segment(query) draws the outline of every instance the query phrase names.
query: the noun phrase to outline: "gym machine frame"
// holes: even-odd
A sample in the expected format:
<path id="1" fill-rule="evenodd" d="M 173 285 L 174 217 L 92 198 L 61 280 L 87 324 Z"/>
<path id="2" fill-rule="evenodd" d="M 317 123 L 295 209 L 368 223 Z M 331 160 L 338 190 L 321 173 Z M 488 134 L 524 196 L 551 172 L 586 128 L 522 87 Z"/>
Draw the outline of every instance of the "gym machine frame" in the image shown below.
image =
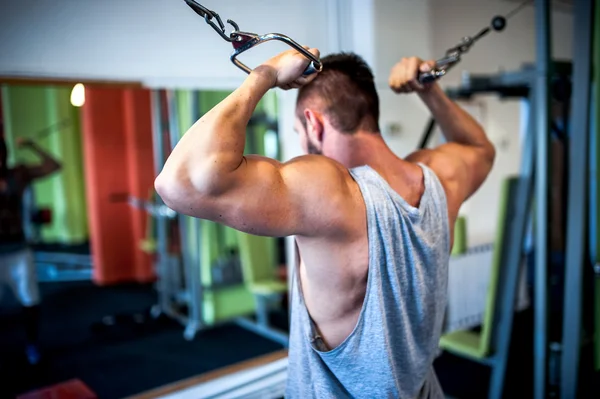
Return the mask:
<path id="1" fill-rule="evenodd" d="M 201 258 L 201 243 L 202 231 L 199 218 L 191 218 L 192 229 L 188 229 L 189 218 L 167 207 L 159 196 L 156 203 L 142 201 L 132 198 L 128 199 L 131 205 L 145 210 L 155 218 L 157 231 L 156 262 L 158 302 L 151 310 L 152 317 L 157 318 L 162 314 L 176 320 L 185 326 L 184 335 L 185 340 L 193 340 L 197 333 L 208 328 L 203 321 L 203 294 Z M 264 298 L 256 298 L 256 321 L 241 316 L 230 320 L 239 326 L 287 347 L 289 339 L 287 334 L 268 325 L 267 314 L 268 308 Z M 156 176 L 162 171 L 167 153 L 164 147 L 163 129 L 166 121 L 163 120 L 163 106 L 160 90 L 152 90 L 153 138 Z M 167 90 L 166 94 L 170 141 L 171 145 L 169 152 L 173 149 L 179 140 L 180 129 L 178 119 L 177 103 L 174 92 Z M 178 254 L 169 253 L 168 243 L 167 222 L 178 218 L 178 223 L 181 247 Z M 194 121 L 200 119 L 200 107 L 199 92 L 192 92 L 191 114 Z M 254 118 L 250 120 L 260 124 L 265 122 L 264 118 Z M 180 312 L 182 305 L 187 308 L 187 312 Z"/>
<path id="2" fill-rule="evenodd" d="M 535 135 L 535 196 L 536 200 L 535 235 L 535 266 L 534 347 L 534 398 L 543 399 L 548 395 L 548 373 L 550 360 L 560 362 L 560 379 L 557 383 L 562 398 L 574 398 L 578 394 L 580 371 L 582 304 L 583 272 L 592 259 L 586 235 L 589 229 L 588 204 L 588 187 L 591 164 L 588 160 L 589 151 L 590 93 L 591 67 L 590 54 L 592 49 L 591 36 L 593 5 L 590 0 L 574 1 L 575 21 L 573 75 L 574 84 L 571 107 L 571 134 L 569 164 L 569 181 L 567 209 L 568 220 L 566 244 L 564 308 L 562 345 L 555 341 L 551 346 L 562 352 L 562 356 L 549 358 L 548 325 L 548 265 L 549 178 L 551 171 L 549 144 L 550 125 L 550 74 L 552 70 L 550 50 L 550 5 L 548 0 L 535 0 L 536 42 L 536 61 L 532 83 L 533 97 L 531 102 L 535 123 L 532 130 Z M 433 120 L 428 126 L 420 144 L 421 149 L 426 146 L 434 126 Z M 592 152 L 590 161 L 595 162 L 596 153 Z M 503 80 L 509 80 L 516 76 L 505 75 Z M 512 331 L 508 327 L 506 335 Z"/>
<path id="3" fill-rule="evenodd" d="M 200 259 L 191 259 L 191 255 L 188 250 L 189 242 L 185 217 L 168 208 L 158 195 L 155 203 L 143 204 L 148 213 L 156 220 L 156 263 L 158 303 L 151 308 L 151 315 L 156 319 L 162 314 L 178 321 L 185 326 L 184 335 L 185 340 L 193 340 L 196 334 L 203 329 L 202 316 L 202 287 L 199 273 L 194 272 L 200 270 Z M 166 91 L 167 108 L 171 148 L 166 151 L 165 146 L 163 110 L 163 103 L 160 90 L 152 90 L 153 149 L 155 160 L 155 175 L 158 176 L 162 170 L 167 154 L 172 150 L 179 140 L 179 128 L 176 116 L 174 93 Z M 171 254 L 169 250 L 168 227 L 169 220 L 178 220 L 181 248 L 180 254 Z M 201 232 L 198 225 L 196 232 L 197 245 L 200 246 L 200 236 Z M 187 314 L 180 311 L 180 305 L 187 305 Z M 197 93 L 194 93 L 192 105 L 197 104 Z M 193 108 L 192 115 L 197 116 L 197 108 Z M 197 267 L 191 267 L 195 263 Z"/>
<path id="4" fill-rule="evenodd" d="M 564 294 L 564 306 L 561 367 L 560 374 L 560 397 L 565 399 L 578 397 L 581 378 L 580 359 L 582 348 L 582 335 L 583 311 L 584 273 L 592 274 L 593 256 L 588 238 L 590 231 L 590 212 L 597 204 L 587 202 L 591 191 L 588 186 L 597 178 L 591 172 L 596 155 L 590 147 L 590 141 L 595 142 L 595 133 L 590 128 L 591 91 L 592 71 L 591 64 L 593 15 L 594 7 L 592 0 L 576 0 L 574 4 L 574 25 L 573 90 L 571 108 L 569 171 L 569 179 Z M 598 276 L 599 270 L 596 269 L 594 275 Z M 600 5 L 597 1 L 596 8 Z"/>
<path id="5" fill-rule="evenodd" d="M 493 322 L 496 326 L 492 336 L 492 346 L 495 350 L 489 357 L 482 359 L 470 359 L 492 367 L 488 398 L 501 399 L 503 392 L 514 313 L 514 307 L 518 284 L 520 268 L 524 254 L 524 245 L 526 230 L 531 217 L 531 206 L 533 195 L 535 151 L 535 132 L 536 110 L 534 106 L 536 97 L 534 82 L 535 78 L 535 70 L 530 66 L 526 66 L 520 71 L 503 73 L 496 75 L 463 75 L 463 83 L 459 88 L 447 90 L 448 96 L 456 100 L 470 99 L 473 95 L 495 93 L 504 98 L 526 99 L 529 107 L 526 133 L 523 142 L 521 167 L 512 208 L 512 213 L 507 215 L 506 235 L 507 239 L 501 249 L 504 272 L 501 276 L 500 286 L 496 298 L 497 308 Z M 431 119 L 421 141 L 420 148 L 426 147 L 435 126 L 435 121 Z"/>

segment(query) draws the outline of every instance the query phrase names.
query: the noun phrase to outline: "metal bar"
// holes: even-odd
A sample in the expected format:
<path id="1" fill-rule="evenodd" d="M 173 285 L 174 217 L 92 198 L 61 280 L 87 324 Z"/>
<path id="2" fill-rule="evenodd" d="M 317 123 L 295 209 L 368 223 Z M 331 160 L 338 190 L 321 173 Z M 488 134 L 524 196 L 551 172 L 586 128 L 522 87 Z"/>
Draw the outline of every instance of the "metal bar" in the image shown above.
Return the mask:
<path id="1" fill-rule="evenodd" d="M 509 204 L 506 217 L 508 218 L 506 229 L 507 239 L 503 240 L 503 247 L 496 250 L 502 250 L 502 258 L 500 288 L 497 300 L 497 309 L 494 323 L 497 327 L 494 338 L 496 357 L 496 361 L 492 369 L 490 384 L 489 399 L 502 399 L 506 370 L 514 315 L 515 301 L 523 257 L 524 242 L 530 214 L 533 194 L 533 188 L 535 153 L 535 108 L 531 105 L 535 104 L 535 92 L 531 90 L 530 95 L 528 125 L 527 133 L 524 140 L 520 175 L 513 198 L 509 198 Z"/>
<path id="2" fill-rule="evenodd" d="M 193 263 L 190 266 L 189 283 L 191 300 L 193 303 L 190 307 L 190 318 L 201 328 L 203 324 L 203 304 L 202 269 L 202 258 L 201 254 L 202 248 L 201 244 L 202 234 L 201 223 L 198 218 L 193 218 L 191 224 L 194 236 L 194 248 L 188 248 L 194 251 Z M 200 106 L 200 95 L 199 91 L 192 91 L 191 96 L 191 115 L 193 119 L 193 123 L 200 119 L 201 115 Z"/>
<path id="3" fill-rule="evenodd" d="M 190 289 L 190 285 L 193 284 L 193 274 L 194 263 L 191 255 L 190 248 L 188 225 L 189 217 L 180 213 L 178 216 L 178 223 L 180 238 L 181 258 L 183 263 L 184 277 L 184 286 L 186 290 Z M 172 150 L 174 149 L 180 138 L 180 130 L 177 99 L 175 91 L 169 90 L 167 93 L 167 99 L 169 126 L 169 130 Z M 195 335 L 201 328 L 201 321 L 198 317 L 198 307 L 202 305 L 192 301 L 188 303 L 188 316 L 184 335 L 185 339 L 189 340 L 193 339 Z M 176 286 L 176 291 L 180 288 Z"/>
<path id="4" fill-rule="evenodd" d="M 536 145 L 537 150 L 535 198 L 536 196 L 535 261 L 534 342 L 534 399 L 546 399 L 547 357 L 548 339 L 547 335 L 548 319 L 547 303 L 548 295 L 548 281 L 547 277 L 548 261 L 548 236 L 549 198 L 548 182 L 550 173 L 549 150 L 549 90 L 550 44 L 550 0 L 535 0 L 536 44 L 536 80 L 535 84 L 537 133 Z"/>
<path id="5" fill-rule="evenodd" d="M 155 218 L 157 234 L 157 260 L 156 264 L 157 282 L 157 286 L 159 301 L 159 307 L 161 312 L 165 312 L 168 308 L 168 301 L 167 282 L 166 278 L 168 265 L 167 258 L 168 239 L 167 232 L 167 220 L 162 217 Z M 161 91 L 157 90 L 153 90 L 151 94 L 152 112 L 153 153 L 154 159 L 155 175 L 158 176 L 162 170 L 165 158 L 162 122 Z M 158 195 L 157 200 L 160 206 L 165 204 L 162 200 Z"/>
<path id="6" fill-rule="evenodd" d="M 472 95 L 480 93 L 494 93 L 498 94 L 503 98 L 515 97 L 518 98 L 528 98 L 530 89 L 535 75 L 535 71 L 529 67 L 524 67 L 521 71 L 511 72 L 504 72 L 499 74 L 489 75 L 484 75 L 463 73 L 463 77 L 461 85 L 455 88 L 450 88 L 445 91 L 451 98 L 458 99 L 469 99 Z"/>
<path id="7" fill-rule="evenodd" d="M 597 157 L 600 150 L 600 124 L 598 120 L 600 113 L 600 51 L 594 51 L 593 56 L 594 73 L 593 107 L 592 118 L 593 129 L 591 134 L 593 139 L 593 151 L 591 157 L 591 169 L 590 173 L 594 184 L 592 192 L 594 196 L 591 198 L 593 206 L 594 217 L 590 219 L 590 226 L 594 226 L 591 232 L 591 248 L 593 249 L 592 260 L 594 262 L 595 280 L 595 307 L 594 311 L 595 315 L 595 371 L 600 370 L 600 236 L 597 231 L 600 225 L 600 213 L 598 201 L 600 197 L 598 190 L 598 170 L 599 166 Z M 596 2 L 594 13 L 594 32 L 593 49 L 598 49 L 600 46 L 600 5 Z"/>
<path id="8" fill-rule="evenodd" d="M 264 296 L 255 294 L 256 311 L 257 319 L 258 324 L 262 326 L 268 326 L 268 307 L 267 300 Z"/>
<path id="9" fill-rule="evenodd" d="M 432 117 L 431 117 L 425 130 L 422 136 L 421 140 L 419 144 L 418 149 L 422 149 L 426 148 L 436 125 L 436 120 Z"/>
<path id="10" fill-rule="evenodd" d="M 89 267 L 93 267 L 93 263 L 91 255 L 81 254 L 68 253 L 50 252 L 44 252 L 35 251 L 33 254 L 34 262 L 47 263 L 76 265 Z"/>
<path id="11" fill-rule="evenodd" d="M 586 237 L 588 217 L 586 204 L 587 194 L 588 158 L 591 62 L 592 0 L 577 0 L 574 5 L 574 31 L 573 90 L 571 104 L 572 119 L 570 141 L 569 174 L 566 250 L 562 358 L 561 363 L 561 398 L 577 398 L 580 353 L 581 349 L 583 269 L 587 262 L 587 245 Z"/>
<path id="12" fill-rule="evenodd" d="M 55 264 L 48 264 L 41 262 L 43 263 L 36 263 L 37 280 L 38 282 L 77 281 L 88 281 L 92 279 L 92 268 L 80 269 L 66 269 L 57 267 Z"/>
<path id="13" fill-rule="evenodd" d="M 320 59 L 289 37 L 285 35 L 276 33 L 270 33 L 259 36 L 253 33 L 241 32 L 236 32 L 236 35 L 245 39 L 241 45 L 234 41 L 233 44 L 235 49 L 230 58 L 231 62 L 246 73 L 252 72 L 252 69 L 240 61 L 237 57 L 244 52 L 247 51 L 256 46 L 273 40 L 282 42 L 286 44 L 299 52 L 310 61 L 310 62 L 303 74 L 305 76 L 322 71 L 323 67 Z"/>

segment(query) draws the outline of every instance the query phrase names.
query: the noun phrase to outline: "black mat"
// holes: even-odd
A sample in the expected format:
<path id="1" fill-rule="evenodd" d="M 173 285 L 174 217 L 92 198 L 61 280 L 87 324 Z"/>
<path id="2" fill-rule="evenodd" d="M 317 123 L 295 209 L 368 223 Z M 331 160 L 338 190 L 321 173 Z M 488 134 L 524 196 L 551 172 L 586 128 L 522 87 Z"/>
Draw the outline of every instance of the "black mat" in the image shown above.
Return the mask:
<path id="1" fill-rule="evenodd" d="M 97 287 L 89 283 L 42 283 L 43 299 L 43 315 L 42 340 L 45 351 L 45 361 L 35 368 L 28 366 L 22 354 L 23 337 L 16 311 L 7 311 L 5 306 L 0 315 L 0 397 L 13 397 L 18 394 L 76 378 L 80 379 L 102 398 L 120 398 L 142 392 L 209 371 L 282 349 L 280 345 L 233 325 L 228 325 L 200 333 L 193 342 L 183 340 L 183 327 L 169 319 L 150 320 L 147 324 L 137 325 L 127 316 L 135 312 L 145 313 L 156 300 L 152 287 L 134 285 L 106 288 Z M 111 314 L 122 315 L 122 322 L 111 328 L 99 328 L 103 317 Z"/>

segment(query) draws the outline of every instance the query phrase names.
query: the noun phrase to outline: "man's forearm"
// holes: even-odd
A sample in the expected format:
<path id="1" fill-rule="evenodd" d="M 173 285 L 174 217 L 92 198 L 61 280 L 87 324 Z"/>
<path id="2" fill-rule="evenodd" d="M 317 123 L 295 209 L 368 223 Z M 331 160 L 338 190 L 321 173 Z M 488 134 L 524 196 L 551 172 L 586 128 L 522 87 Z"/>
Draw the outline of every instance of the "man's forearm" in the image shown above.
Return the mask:
<path id="1" fill-rule="evenodd" d="M 434 118 L 448 141 L 466 145 L 487 147 L 491 145 L 481 125 L 470 115 L 450 99 L 447 96 L 440 87 L 436 84 L 427 92 L 420 93 L 420 97 L 428 107 Z"/>
<path id="2" fill-rule="evenodd" d="M 54 157 L 44 150 L 34 142 L 30 142 L 26 144 L 30 150 L 34 151 L 38 157 L 42 159 L 42 165 L 45 169 L 53 171 L 60 169 L 61 165 Z"/>
<path id="3" fill-rule="evenodd" d="M 265 94 L 274 84 L 273 76 L 263 69 L 258 68 L 248 76 L 242 85 L 224 100 L 199 120 L 185 133 L 168 159 L 162 172 L 172 179 L 186 180 L 199 190 L 218 190 L 227 184 L 227 175 L 237 169 L 243 161 L 247 125 L 258 103 Z"/>

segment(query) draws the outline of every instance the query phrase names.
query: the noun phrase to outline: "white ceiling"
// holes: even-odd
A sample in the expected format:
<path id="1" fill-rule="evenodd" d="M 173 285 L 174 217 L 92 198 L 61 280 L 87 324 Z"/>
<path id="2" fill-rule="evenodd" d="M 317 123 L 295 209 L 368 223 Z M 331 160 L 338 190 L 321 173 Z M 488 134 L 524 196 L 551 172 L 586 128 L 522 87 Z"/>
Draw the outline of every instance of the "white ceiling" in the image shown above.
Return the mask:
<path id="1" fill-rule="evenodd" d="M 552 9 L 557 9 L 555 10 L 563 11 L 572 12 L 572 8 L 575 0 L 551 0 L 551 5 Z M 522 0 L 501 0 L 501 1 L 515 4 L 517 5 L 525 2 Z M 535 1 L 531 0 L 530 3 L 532 8 L 534 2 Z"/>

